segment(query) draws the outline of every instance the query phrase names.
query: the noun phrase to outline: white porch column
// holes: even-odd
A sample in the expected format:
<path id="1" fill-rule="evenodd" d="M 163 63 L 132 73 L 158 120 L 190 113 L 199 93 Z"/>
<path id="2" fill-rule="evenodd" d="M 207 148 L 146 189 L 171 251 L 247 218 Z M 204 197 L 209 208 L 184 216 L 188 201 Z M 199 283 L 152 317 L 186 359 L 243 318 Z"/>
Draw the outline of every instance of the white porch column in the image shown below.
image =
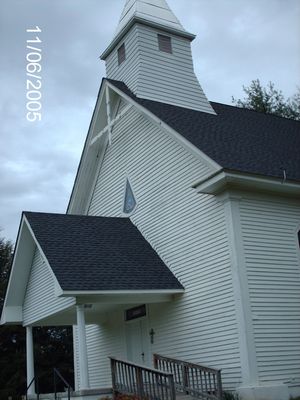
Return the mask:
<path id="1" fill-rule="evenodd" d="M 27 380 L 27 385 L 28 387 L 34 377 L 34 351 L 33 338 L 32 327 L 27 325 L 26 330 L 26 350 Z M 34 395 L 35 393 L 35 382 L 33 382 L 28 391 L 29 396 L 30 395 Z"/>
<path id="2" fill-rule="evenodd" d="M 87 346 L 86 339 L 86 333 L 85 320 L 84 305 L 76 305 L 77 313 L 77 318 L 78 334 L 79 352 L 80 386 L 80 390 L 86 389 L 90 388 L 89 382 L 88 369 Z"/>

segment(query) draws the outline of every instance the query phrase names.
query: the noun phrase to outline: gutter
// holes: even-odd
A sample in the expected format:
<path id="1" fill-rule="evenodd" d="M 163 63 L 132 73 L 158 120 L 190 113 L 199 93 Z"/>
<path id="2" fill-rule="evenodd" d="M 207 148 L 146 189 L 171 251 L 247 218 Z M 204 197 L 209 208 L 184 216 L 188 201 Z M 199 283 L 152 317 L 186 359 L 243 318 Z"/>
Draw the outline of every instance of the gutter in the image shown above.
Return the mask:
<path id="1" fill-rule="evenodd" d="M 300 182 L 284 179 L 267 177 L 223 169 L 212 174 L 206 178 L 193 184 L 192 187 L 199 193 L 218 195 L 229 189 L 250 191 L 255 192 L 266 192 L 290 196 L 300 196 Z"/>

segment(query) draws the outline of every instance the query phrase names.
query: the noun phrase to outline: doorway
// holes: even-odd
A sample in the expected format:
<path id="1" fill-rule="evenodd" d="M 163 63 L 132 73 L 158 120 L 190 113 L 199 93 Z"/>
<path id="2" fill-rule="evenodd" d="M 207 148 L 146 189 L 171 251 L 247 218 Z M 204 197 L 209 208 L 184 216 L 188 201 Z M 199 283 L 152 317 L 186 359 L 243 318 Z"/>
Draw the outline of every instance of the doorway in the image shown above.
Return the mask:
<path id="1" fill-rule="evenodd" d="M 149 366 L 151 365 L 150 354 L 149 341 L 148 326 L 148 322 L 146 317 L 142 317 L 130 321 L 126 321 L 126 334 L 127 356 L 128 360 L 134 363 Z"/>

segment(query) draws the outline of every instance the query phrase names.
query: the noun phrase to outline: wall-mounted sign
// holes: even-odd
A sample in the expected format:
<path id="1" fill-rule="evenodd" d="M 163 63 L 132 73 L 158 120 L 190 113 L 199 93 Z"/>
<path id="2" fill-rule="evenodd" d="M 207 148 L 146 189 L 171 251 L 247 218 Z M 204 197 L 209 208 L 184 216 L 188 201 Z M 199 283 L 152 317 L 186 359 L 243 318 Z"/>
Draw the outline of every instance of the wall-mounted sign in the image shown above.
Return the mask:
<path id="1" fill-rule="evenodd" d="M 125 315 L 125 320 L 128 321 L 145 316 L 146 314 L 146 306 L 144 305 L 140 305 L 142 306 L 139 306 L 126 310 Z"/>

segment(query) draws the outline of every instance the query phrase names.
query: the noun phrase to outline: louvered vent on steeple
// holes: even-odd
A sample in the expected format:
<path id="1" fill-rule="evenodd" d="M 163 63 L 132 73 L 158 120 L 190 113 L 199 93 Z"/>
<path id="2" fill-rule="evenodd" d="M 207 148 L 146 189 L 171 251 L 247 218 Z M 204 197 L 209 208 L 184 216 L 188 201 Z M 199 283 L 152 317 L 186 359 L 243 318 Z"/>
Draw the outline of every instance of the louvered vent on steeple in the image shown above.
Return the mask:
<path id="1" fill-rule="evenodd" d="M 171 37 L 169 36 L 158 34 L 158 40 L 159 50 L 165 52 L 172 54 L 172 48 Z"/>

